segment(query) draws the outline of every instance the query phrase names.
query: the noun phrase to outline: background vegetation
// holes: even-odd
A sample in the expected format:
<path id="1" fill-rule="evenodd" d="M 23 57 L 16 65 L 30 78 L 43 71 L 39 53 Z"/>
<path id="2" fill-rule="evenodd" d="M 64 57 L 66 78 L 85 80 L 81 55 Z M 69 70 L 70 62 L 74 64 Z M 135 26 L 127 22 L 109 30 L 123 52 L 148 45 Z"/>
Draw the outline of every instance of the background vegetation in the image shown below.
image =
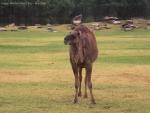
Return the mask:
<path id="1" fill-rule="evenodd" d="M 70 21 L 75 15 L 82 14 L 84 15 L 84 20 L 87 21 L 97 21 L 101 19 L 105 16 L 116 16 L 120 18 L 121 19 L 128 19 L 132 17 L 142 17 L 149 18 L 150 16 L 150 1 L 148 0 L 20 0 L 0 0 L 0 23 L 2 24 L 6 23 L 6 24 L 14 22 L 14 23 L 19 24 L 34 24 L 38 23 L 42 24 L 53 23 L 70 23 Z"/>

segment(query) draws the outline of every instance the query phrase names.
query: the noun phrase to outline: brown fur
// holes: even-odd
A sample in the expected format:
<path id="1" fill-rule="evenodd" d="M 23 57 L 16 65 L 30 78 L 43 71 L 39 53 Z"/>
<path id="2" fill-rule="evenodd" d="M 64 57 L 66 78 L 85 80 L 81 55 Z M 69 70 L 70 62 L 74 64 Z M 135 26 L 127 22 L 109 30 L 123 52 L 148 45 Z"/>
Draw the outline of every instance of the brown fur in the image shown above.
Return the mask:
<path id="1" fill-rule="evenodd" d="M 75 86 L 76 90 L 74 102 L 75 104 L 78 101 L 77 96 L 81 96 L 81 91 L 82 73 L 82 68 L 84 68 L 86 69 L 85 86 L 85 92 L 84 96 L 86 99 L 87 95 L 87 86 L 89 87 L 91 96 L 92 103 L 96 103 L 95 102 L 92 92 L 92 84 L 91 80 L 92 66 L 93 63 L 96 59 L 98 55 L 98 51 L 96 41 L 96 39 L 93 32 L 89 30 L 86 26 L 82 25 L 78 25 L 80 26 L 76 26 L 74 30 L 68 35 L 66 36 L 64 40 L 65 44 L 69 44 L 70 46 L 70 60 L 74 74 L 75 78 Z M 79 92 L 78 90 L 79 87 Z"/>

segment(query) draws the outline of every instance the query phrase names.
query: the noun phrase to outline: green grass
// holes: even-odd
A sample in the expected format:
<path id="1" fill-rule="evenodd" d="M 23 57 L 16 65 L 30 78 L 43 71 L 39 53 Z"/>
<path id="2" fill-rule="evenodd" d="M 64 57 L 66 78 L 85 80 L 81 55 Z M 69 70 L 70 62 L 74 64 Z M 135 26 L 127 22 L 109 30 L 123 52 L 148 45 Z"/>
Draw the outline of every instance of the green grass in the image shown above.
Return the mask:
<path id="1" fill-rule="evenodd" d="M 92 78 L 93 82 L 93 91 L 97 104 L 93 106 L 90 102 L 90 99 L 79 98 L 79 104 L 73 104 L 74 90 L 74 78 L 69 61 L 68 46 L 64 46 L 63 40 L 67 32 L 60 32 L 54 33 L 43 31 L 28 31 L 6 32 L 0 32 L 0 113 L 149 113 L 150 111 L 150 63 L 150 34 L 148 30 L 140 29 L 129 32 L 121 31 L 116 29 L 112 31 L 102 31 L 96 32 L 96 36 L 99 50 L 99 57 L 94 65 Z M 84 88 L 81 89 L 84 93 Z"/>
<path id="2" fill-rule="evenodd" d="M 107 63 L 111 63 L 109 64 L 113 63 L 117 63 L 124 64 L 122 63 L 131 64 L 149 64 L 150 66 L 150 55 L 148 56 L 119 56 L 113 57 L 115 56 L 109 57 L 103 57 L 99 58 L 99 62 Z"/>

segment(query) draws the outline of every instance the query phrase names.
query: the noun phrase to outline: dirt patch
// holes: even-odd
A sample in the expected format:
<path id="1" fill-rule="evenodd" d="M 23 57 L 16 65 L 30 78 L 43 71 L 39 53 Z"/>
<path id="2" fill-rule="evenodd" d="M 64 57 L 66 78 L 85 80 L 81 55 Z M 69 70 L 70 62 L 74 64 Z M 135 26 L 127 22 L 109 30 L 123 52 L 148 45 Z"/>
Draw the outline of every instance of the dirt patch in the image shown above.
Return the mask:
<path id="1" fill-rule="evenodd" d="M 140 65 L 142 66 L 131 66 L 133 67 L 126 65 L 128 66 L 109 66 L 99 67 L 94 67 L 93 73 L 92 76 L 93 84 L 100 83 L 108 83 L 123 84 L 127 84 L 141 82 L 146 84 L 150 84 L 150 77 L 149 72 L 150 74 L 150 68 L 147 64 L 147 66 Z M 74 77 L 71 68 L 63 70 L 62 69 L 58 70 L 59 69 L 47 70 L 0 70 L 0 82 L 42 82 L 46 81 L 50 82 L 54 81 L 63 82 L 69 82 L 74 83 Z M 85 71 L 83 71 L 83 83 L 84 81 Z"/>
<path id="2" fill-rule="evenodd" d="M 46 82 L 59 81 L 68 81 L 71 79 L 69 78 L 74 76 L 68 76 L 67 77 L 67 79 L 64 79 L 65 76 L 64 75 L 71 75 L 68 73 L 71 73 L 71 71 L 64 72 L 63 70 L 57 71 L 59 70 L 18 70 L 20 71 L 14 70 L 0 70 L 0 82 L 44 82 L 48 81 Z"/>
<path id="3" fill-rule="evenodd" d="M 124 73 L 121 75 L 121 76 L 127 79 L 132 82 L 142 82 L 150 84 L 150 76 L 143 76 L 138 74 L 126 73 L 128 72 Z"/>
<path id="4" fill-rule="evenodd" d="M 150 74 L 149 76 L 150 70 L 150 66 L 148 65 L 138 65 L 134 66 L 136 65 L 128 66 L 130 65 L 122 66 L 117 65 L 115 66 L 107 66 L 99 68 L 99 70 L 97 70 L 97 69 L 93 71 L 92 80 L 93 78 L 94 82 L 102 83 L 106 83 L 125 84 L 136 83 L 141 82 L 146 84 L 150 84 Z"/>

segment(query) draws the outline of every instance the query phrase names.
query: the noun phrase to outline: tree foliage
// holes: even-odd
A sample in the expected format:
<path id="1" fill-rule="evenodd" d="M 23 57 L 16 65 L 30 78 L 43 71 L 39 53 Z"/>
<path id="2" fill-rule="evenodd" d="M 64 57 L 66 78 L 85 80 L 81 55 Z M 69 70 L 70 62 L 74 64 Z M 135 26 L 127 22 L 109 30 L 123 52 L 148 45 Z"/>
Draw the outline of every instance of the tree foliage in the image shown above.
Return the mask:
<path id="1" fill-rule="evenodd" d="M 72 17 L 79 14 L 83 14 L 83 17 L 85 21 L 96 21 L 101 19 L 105 16 L 116 16 L 122 19 L 127 19 L 133 17 L 146 17 L 146 18 L 150 17 L 150 0 L 0 0 L 0 24 L 10 23 L 14 22 L 17 24 L 34 24 L 38 23 L 42 24 L 53 23 L 70 23 Z"/>

